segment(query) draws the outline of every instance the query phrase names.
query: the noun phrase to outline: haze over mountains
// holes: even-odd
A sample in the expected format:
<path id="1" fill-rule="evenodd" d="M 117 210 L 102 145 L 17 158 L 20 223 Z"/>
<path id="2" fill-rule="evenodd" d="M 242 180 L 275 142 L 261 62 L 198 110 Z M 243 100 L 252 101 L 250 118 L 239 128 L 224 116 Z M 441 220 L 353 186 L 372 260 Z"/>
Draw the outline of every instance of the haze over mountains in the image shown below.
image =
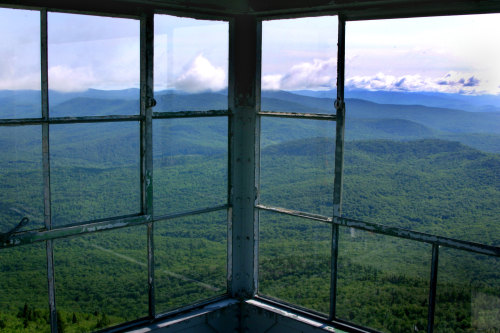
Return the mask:
<path id="1" fill-rule="evenodd" d="M 457 141 L 487 152 L 500 153 L 500 97 L 491 95 L 476 96 L 452 94 L 391 92 L 359 90 L 348 90 L 346 102 L 346 140 L 364 139 L 373 139 L 410 140 L 428 138 L 436 138 Z M 108 91 L 90 89 L 83 92 L 73 93 L 49 92 L 51 117 L 99 116 L 108 115 L 128 115 L 137 114 L 139 110 L 139 89 L 131 89 Z M 262 110 L 316 113 L 334 113 L 333 102 L 335 91 L 299 91 L 295 92 L 277 91 L 262 91 Z M 157 103 L 154 112 L 194 111 L 227 109 L 227 95 L 222 92 L 212 92 L 189 94 L 171 90 L 155 92 Z M 0 91 L 0 118 L 37 118 L 40 114 L 40 91 Z M 295 139 L 317 136 L 322 136 L 314 133 L 316 126 L 311 126 L 309 122 L 294 121 Z M 280 124 L 291 120 L 279 119 L 269 119 L 265 131 L 276 132 L 272 144 L 280 141 Z M 200 120 L 195 119 L 188 124 L 186 130 L 193 129 Z M 212 142 L 214 148 L 218 146 L 223 147 L 223 143 Z"/>
<path id="2" fill-rule="evenodd" d="M 345 92 L 345 98 L 351 98 L 362 99 L 378 103 L 385 104 L 418 105 L 449 108 L 473 112 L 477 111 L 488 112 L 500 111 L 500 96 L 494 95 L 468 95 L 433 92 L 417 92 L 395 91 L 374 91 L 362 89 L 353 89 L 347 88 Z M 303 90 L 294 91 L 295 94 L 320 98 L 332 96 L 336 96 L 336 90 L 319 91 Z"/>

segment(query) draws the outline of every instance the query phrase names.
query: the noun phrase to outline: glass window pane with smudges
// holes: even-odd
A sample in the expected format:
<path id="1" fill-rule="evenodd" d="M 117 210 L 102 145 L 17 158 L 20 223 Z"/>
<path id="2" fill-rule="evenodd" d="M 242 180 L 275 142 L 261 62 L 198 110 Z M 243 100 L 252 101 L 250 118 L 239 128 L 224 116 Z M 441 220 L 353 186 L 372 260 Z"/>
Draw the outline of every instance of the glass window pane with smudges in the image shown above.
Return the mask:
<path id="1" fill-rule="evenodd" d="M 40 43 L 40 11 L 0 8 L 0 42 L 0 118 L 8 119 L 29 118 L 41 118 L 41 76 Z"/>
<path id="2" fill-rule="evenodd" d="M 226 210 L 214 212 L 157 222 L 154 229 L 155 245 L 155 256 L 156 308 L 158 313 L 166 312 L 218 296 L 225 294 L 227 289 L 227 214 Z"/>
<path id="3" fill-rule="evenodd" d="M 140 113 L 139 101 L 140 97 L 139 85 L 140 81 L 140 20 L 73 14 L 48 12 L 48 66 L 50 117 L 106 116 L 113 115 L 136 115 Z"/>
<path id="4" fill-rule="evenodd" d="M 329 313 L 330 299 L 331 245 L 331 225 L 321 222 L 261 210 L 259 224 L 260 228 L 259 253 L 259 294 L 271 297 L 327 315 Z"/>
<path id="5" fill-rule="evenodd" d="M 56 303 L 58 314 L 58 325 L 68 331 L 89 332 L 120 324 L 129 321 L 148 316 L 148 288 L 147 231 L 145 226 L 136 226 L 127 228 L 96 233 L 72 238 L 56 240 L 54 248 Z"/>
<path id="6" fill-rule="evenodd" d="M 54 227 L 86 221 L 140 213 L 141 209 L 140 188 L 140 179 L 139 124 L 135 122 L 114 122 L 110 123 L 50 125 L 50 132 L 52 211 Z"/>

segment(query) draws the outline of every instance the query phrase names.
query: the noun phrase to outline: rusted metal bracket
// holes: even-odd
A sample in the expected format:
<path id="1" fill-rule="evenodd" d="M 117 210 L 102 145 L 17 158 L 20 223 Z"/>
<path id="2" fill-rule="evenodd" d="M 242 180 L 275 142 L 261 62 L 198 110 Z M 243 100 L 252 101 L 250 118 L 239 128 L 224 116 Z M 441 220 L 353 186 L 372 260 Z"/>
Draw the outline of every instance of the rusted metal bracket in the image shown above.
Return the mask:
<path id="1" fill-rule="evenodd" d="M 157 105 L 157 101 L 152 97 L 148 97 L 146 100 L 146 107 L 149 108 L 155 107 Z"/>
<path id="2" fill-rule="evenodd" d="M 19 223 L 13 228 L 7 232 L 5 233 L 0 233 L 0 242 L 2 243 L 8 243 L 12 235 L 20 229 L 28 224 L 30 220 L 26 217 L 23 217 Z"/>

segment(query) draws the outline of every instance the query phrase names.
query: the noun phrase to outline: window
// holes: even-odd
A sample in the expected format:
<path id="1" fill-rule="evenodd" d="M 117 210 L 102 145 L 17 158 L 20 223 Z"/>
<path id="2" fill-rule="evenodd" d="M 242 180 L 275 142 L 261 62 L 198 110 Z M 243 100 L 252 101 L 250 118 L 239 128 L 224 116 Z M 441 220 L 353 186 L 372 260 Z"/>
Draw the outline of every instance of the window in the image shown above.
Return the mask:
<path id="1" fill-rule="evenodd" d="M 2 143 L 0 215 L 1 237 L 1 258 L 0 329 L 46 331 L 52 326 L 61 331 L 92 331 L 165 314 L 227 294 L 228 124 L 227 86 L 228 50 L 228 22 L 188 19 L 159 14 L 135 19 L 1 8 L 0 15 L 8 21 L 2 38 L 18 43 L 20 54 L 6 60 L 13 73 L 2 72 L 1 83 L 0 139 Z M 156 50 L 155 68 L 144 53 Z M 158 105 L 153 111 L 153 91 Z M 158 81 L 151 81 L 154 70 Z M 2 55 L 11 52 L 2 48 Z M 30 40 L 35 35 L 42 40 Z"/>
<path id="2" fill-rule="evenodd" d="M 336 97 L 337 65 L 337 16 L 266 21 L 262 22 L 262 91 L 260 119 L 260 184 L 258 205 L 259 213 L 259 294 L 274 298 L 328 315 L 330 311 L 331 236 L 333 227 L 326 221 L 332 216 L 334 203 L 333 199 L 335 166 L 334 157 L 336 146 L 336 130 L 334 102 Z M 322 99 L 309 96 L 310 92 L 321 94 Z"/>
<path id="3" fill-rule="evenodd" d="M 155 247 L 156 299 L 158 312 L 165 312 L 225 294 L 227 289 L 227 273 L 228 139 L 227 73 L 228 69 L 228 22 L 198 20 L 159 14 L 155 16 L 155 98 L 157 102 L 153 116 L 154 209 L 155 221 Z"/>
<path id="4" fill-rule="evenodd" d="M 91 331 L 129 327 L 172 318 L 220 300 L 236 305 L 237 300 L 256 297 L 236 310 L 253 303 L 273 305 L 340 330 L 399 332 L 495 331 L 499 327 L 500 289 L 500 253 L 498 241 L 500 81 L 497 66 L 500 55 L 494 37 L 499 14 L 361 21 L 346 21 L 344 15 L 272 20 L 254 15 L 216 17 L 196 12 L 198 20 L 126 5 L 122 17 L 24 9 L 0 9 L 2 33 L 0 72 L 0 273 L 0 331 Z"/>
<path id="5" fill-rule="evenodd" d="M 322 60 L 310 41 L 321 40 L 320 54 L 327 57 L 331 36 L 337 36 L 337 29 L 327 25 L 337 21 L 332 18 L 312 18 L 263 22 L 262 94 L 260 132 L 259 253 L 259 294 L 263 299 L 303 310 L 335 322 L 389 332 L 495 329 L 499 296 L 498 225 L 498 151 L 497 147 L 500 104 L 497 47 L 492 41 L 499 15 L 480 15 L 348 22 L 340 24 L 339 55 L 343 55 L 343 37 L 346 43 L 345 56 L 339 63 L 339 80 L 336 86 L 337 61 Z M 338 127 L 326 127 L 313 110 L 330 115 Z M 310 36 L 300 45 L 300 38 L 316 28 L 319 39 Z M 336 113 L 331 111 L 334 96 L 338 96 Z M 343 101 L 345 105 L 345 138 L 342 111 Z M 271 52 L 277 44 L 280 48 L 277 56 Z"/>
<path id="6" fill-rule="evenodd" d="M 498 44 L 492 43 L 493 33 L 498 27 L 498 15 L 457 16 L 350 22 L 346 26 L 346 128 L 343 217 L 495 246 L 500 244 L 499 203 L 500 199 L 498 172 L 500 157 L 498 148 L 500 117 Z M 410 241 L 402 241 L 355 230 L 344 230 L 340 237 L 339 254 L 339 291 L 345 299 L 338 307 L 340 318 L 383 331 L 407 331 L 413 328 L 423 329 L 427 326 L 426 313 L 432 250 L 429 245 Z M 434 323 L 435 331 L 469 329 L 473 330 L 490 329 L 497 324 L 488 309 L 495 308 L 500 296 L 500 276 L 496 273 L 500 268 L 498 258 L 440 247 L 436 309 Z M 362 285 L 370 285 L 356 281 L 359 271 L 366 271 L 364 278 L 378 283 L 374 293 L 363 291 Z M 384 315 L 372 315 L 383 311 L 380 304 L 389 304 Z M 351 281 L 342 279 L 343 274 L 351 277 Z M 352 304 L 349 299 L 357 299 L 360 303 Z M 389 285 L 391 296 L 385 293 Z"/>

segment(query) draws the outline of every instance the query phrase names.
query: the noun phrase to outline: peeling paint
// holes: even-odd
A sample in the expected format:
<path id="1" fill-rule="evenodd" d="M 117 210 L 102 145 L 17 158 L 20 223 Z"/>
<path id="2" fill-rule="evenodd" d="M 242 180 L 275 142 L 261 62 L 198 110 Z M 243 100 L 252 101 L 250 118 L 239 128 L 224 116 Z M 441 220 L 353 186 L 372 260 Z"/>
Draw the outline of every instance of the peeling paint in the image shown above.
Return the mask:
<path id="1" fill-rule="evenodd" d="M 209 110 L 207 111 L 189 111 L 167 112 L 153 112 L 153 119 L 159 119 L 182 118 L 190 118 L 194 117 L 198 118 L 205 117 L 216 117 L 229 116 L 231 111 L 225 110 Z"/>
<path id="2" fill-rule="evenodd" d="M 335 121 L 337 118 L 337 116 L 332 114 L 327 114 L 305 113 L 287 112 L 265 111 L 261 111 L 257 113 L 261 116 L 271 117 L 292 118 L 308 119 L 323 120 Z"/>
<path id="3" fill-rule="evenodd" d="M 399 238 L 409 239 L 415 241 L 438 245 L 481 254 L 500 257 L 500 247 L 460 240 L 442 236 L 438 236 L 396 227 L 387 226 L 379 224 L 352 219 L 336 216 L 332 218 L 325 216 L 296 211 L 283 208 L 273 207 L 261 205 L 256 205 L 256 208 L 304 218 L 342 226 L 371 232 Z"/>

